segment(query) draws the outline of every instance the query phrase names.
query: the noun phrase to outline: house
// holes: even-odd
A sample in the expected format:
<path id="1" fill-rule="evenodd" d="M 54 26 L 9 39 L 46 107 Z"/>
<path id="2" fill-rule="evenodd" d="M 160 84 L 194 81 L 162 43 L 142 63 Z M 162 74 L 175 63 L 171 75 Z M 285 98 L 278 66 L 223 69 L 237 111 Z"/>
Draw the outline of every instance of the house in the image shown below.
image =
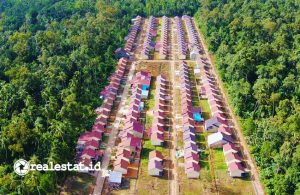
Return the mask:
<path id="1" fill-rule="evenodd" d="M 116 58 L 120 59 L 121 58 L 125 58 L 129 59 L 130 58 L 130 54 L 124 49 L 123 48 L 119 48 L 115 50 L 115 54 Z"/>
<path id="2" fill-rule="evenodd" d="M 148 163 L 148 174 L 152 176 L 162 176 L 163 174 L 163 170 L 162 161 L 152 160 L 151 159 Z"/>
<path id="3" fill-rule="evenodd" d="M 204 126 L 205 131 L 210 132 L 217 132 L 219 127 L 220 127 L 222 123 L 221 124 L 221 120 L 217 117 L 213 117 L 205 121 Z"/>
<path id="4" fill-rule="evenodd" d="M 196 152 L 197 154 L 198 150 L 198 146 L 194 143 L 190 142 L 185 142 L 184 145 L 184 150 L 191 150 Z"/>
<path id="5" fill-rule="evenodd" d="M 133 137 L 135 136 L 131 137 L 128 137 L 121 141 L 123 142 L 120 143 L 120 147 L 123 147 L 130 150 L 131 152 L 135 151 L 139 149 L 141 149 L 141 139 L 137 137 Z"/>
<path id="6" fill-rule="evenodd" d="M 96 160 L 98 159 L 97 154 L 98 153 L 94 150 L 89 148 L 88 149 L 84 149 L 81 155 L 82 160 L 83 159 L 85 158 L 89 159 Z"/>
<path id="7" fill-rule="evenodd" d="M 186 150 L 185 149 L 184 154 L 185 163 L 189 162 L 189 161 L 197 163 L 199 162 L 199 155 L 191 150 Z"/>
<path id="8" fill-rule="evenodd" d="M 127 174 L 128 166 L 129 166 L 129 162 L 121 158 L 117 159 L 114 163 L 114 171 L 115 171 L 119 172 L 123 174 Z"/>
<path id="9" fill-rule="evenodd" d="M 84 148 L 88 149 L 92 149 L 95 150 L 99 148 L 99 142 L 94 140 L 89 140 L 91 141 L 87 141 L 85 144 Z"/>
<path id="10" fill-rule="evenodd" d="M 163 156 L 161 152 L 156 150 L 154 150 L 150 152 L 149 155 L 149 160 L 163 161 Z"/>
<path id="11" fill-rule="evenodd" d="M 225 112 L 218 107 L 212 107 L 211 110 L 212 116 L 217 117 L 219 116 L 217 115 L 220 114 L 220 115 L 219 119 L 220 118 L 224 120 L 228 117 L 225 116 Z"/>
<path id="12" fill-rule="evenodd" d="M 143 137 L 144 130 L 144 126 L 139 122 L 133 121 L 135 122 L 130 123 L 126 123 L 124 130 L 128 131 L 133 135 L 136 137 L 141 138 Z"/>
<path id="13" fill-rule="evenodd" d="M 220 148 L 225 144 L 230 143 L 234 143 L 234 142 L 233 138 L 229 135 L 219 132 L 215 133 L 210 135 L 209 134 L 207 139 L 208 141 L 208 146 L 211 148 Z"/>
<path id="14" fill-rule="evenodd" d="M 246 172 L 244 167 L 243 167 L 241 163 L 233 162 L 234 163 L 230 163 L 228 167 L 229 175 L 232 177 L 244 177 Z"/>
<path id="15" fill-rule="evenodd" d="M 183 140 L 186 141 L 191 141 L 196 142 L 196 136 L 192 134 L 188 133 L 184 133 L 186 134 L 183 134 Z"/>
<path id="16" fill-rule="evenodd" d="M 175 19 L 175 23 L 177 31 L 177 37 L 178 53 L 178 59 L 182 60 L 186 59 L 186 43 L 184 38 L 184 34 L 183 25 L 181 20 L 182 19 L 176 16 L 174 19 Z"/>
<path id="17" fill-rule="evenodd" d="M 152 132 L 151 137 L 151 144 L 155 146 L 163 146 L 164 140 L 164 135 L 158 132 Z"/>
<path id="18" fill-rule="evenodd" d="M 93 164 L 91 159 L 87 158 L 82 158 L 79 160 L 79 164 L 81 164 L 81 169 L 80 167 L 79 172 L 86 173 L 88 173 L 91 166 Z"/>
<path id="19" fill-rule="evenodd" d="M 184 126 L 183 129 L 183 133 L 188 132 L 190 134 L 191 134 L 195 135 L 195 128 L 190 126 Z"/>
<path id="20" fill-rule="evenodd" d="M 186 163 L 185 164 L 185 173 L 186 173 L 188 178 L 192 179 L 192 178 L 196 179 L 199 178 L 200 174 L 200 168 L 199 164 L 191 161 L 190 161 Z"/>
<path id="21" fill-rule="evenodd" d="M 113 188 L 117 188 L 121 186 L 122 178 L 122 173 L 120 172 L 115 171 L 111 171 L 108 178 L 108 182 L 110 187 Z"/>
<path id="22" fill-rule="evenodd" d="M 82 134 L 81 135 L 78 140 L 77 144 L 80 145 L 80 144 L 84 144 L 88 141 L 89 141 L 93 140 L 98 141 L 102 139 L 102 134 L 96 131 L 91 132 L 87 131 Z"/>
<path id="23" fill-rule="evenodd" d="M 126 160 L 126 161 L 130 161 L 131 155 L 131 154 L 130 150 L 129 150 L 125 148 L 118 148 L 116 155 L 117 160 L 118 159 L 120 158 Z"/>
<path id="24" fill-rule="evenodd" d="M 222 125 L 221 125 L 218 130 L 218 132 L 220 132 L 228 135 L 232 135 L 232 129 L 229 127 Z"/>
<path id="25" fill-rule="evenodd" d="M 223 151 L 224 155 L 228 154 L 229 153 L 238 153 L 239 151 L 239 146 L 238 148 L 235 144 L 231 143 L 226 143 L 228 144 L 223 145 Z"/>
<path id="26" fill-rule="evenodd" d="M 212 116 L 217 117 L 224 121 L 226 121 L 228 119 L 224 112 L 220 110 L 219 109 L 216 113 L 215 111 L 215 109 L 213 113 L 212 111 Z"/>
<path id="27" fill-rule="evenodd" d="M 225 157 L 226 164 L 228 165 L 234 162 L 239 163 L 243 162 L 242 161 L 242 158 L 236 153 L 232 153 L 230 152 L 226 154 Z"/>

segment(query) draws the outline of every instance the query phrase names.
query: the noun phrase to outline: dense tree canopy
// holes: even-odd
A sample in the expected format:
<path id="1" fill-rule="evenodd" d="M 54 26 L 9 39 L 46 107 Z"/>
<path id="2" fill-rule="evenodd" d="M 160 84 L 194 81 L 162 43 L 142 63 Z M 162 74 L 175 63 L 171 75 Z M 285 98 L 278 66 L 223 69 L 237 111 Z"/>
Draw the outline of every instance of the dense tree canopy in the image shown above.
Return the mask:
<path id="1" fill-rule="evenodd" d="M 20 158 L 43 163 L 49 161 L 64 163 L 72 161 L 75 155 L 74 148 L 78 137 L 81 132 L 91 128 L 95 118 L 93 110 L 101 104 L 98 93 L 105 83 L 116 62 L 113 56 L 113 51 L 123 43 L 123 38 L 127 33 L 129 21 L 121 17 L 121 12 L 100 2 L 97 5 L 95 0 L 81 1 L 34 0 L 14 1 L 1 2 L 0 37 L 0 123 L 1 130 L 0 139 L 0 194 L 6 194 L 12 192 L 17 192 L 21 194 L 37 194 L 38 189 L 40 193 L 55 192 L 60 181 L 62 173 L 31 173 L 22 178 L 12 173 L 12 165 L 15 160 Z"/>
<path id="2" fill-rule="evenodd" d="M 199 26 L 205 34 L 210 49 L 216 56 L 219 71 L 228 91 L 232 105 L 237 115 L 241 116 L 242 126 L 256 161 L 261 169 L 260 174 L 269 194 L 292 194 L 300 190 L 300 165 L 299 161 L 300 119 L 300 21 L 300 4 L 293 0 L 235 1 L 220 1 L 204 0 L 196 16 Z"/>

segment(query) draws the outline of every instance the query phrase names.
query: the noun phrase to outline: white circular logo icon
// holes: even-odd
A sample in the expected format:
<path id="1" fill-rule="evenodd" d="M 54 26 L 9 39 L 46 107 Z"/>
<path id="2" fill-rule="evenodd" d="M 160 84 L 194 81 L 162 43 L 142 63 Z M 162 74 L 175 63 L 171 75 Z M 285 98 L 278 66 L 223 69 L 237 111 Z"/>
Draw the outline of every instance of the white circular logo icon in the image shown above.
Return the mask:
<path id="1" fill-rule="evenodd" d="M 29 162 L 23 159 L 20 159 L 14 163 L 14 169 L 15 173 L 21 176 L 22 176 L 26 175 L 29 171 L 30 170 L 30 166 Z"/>

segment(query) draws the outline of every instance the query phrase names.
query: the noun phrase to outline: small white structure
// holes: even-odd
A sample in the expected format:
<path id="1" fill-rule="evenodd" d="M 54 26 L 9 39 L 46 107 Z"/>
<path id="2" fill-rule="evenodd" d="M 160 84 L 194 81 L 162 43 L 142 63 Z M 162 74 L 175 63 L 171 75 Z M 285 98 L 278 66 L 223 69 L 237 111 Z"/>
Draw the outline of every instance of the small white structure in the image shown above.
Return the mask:
<path id="1" fill-rule="evenodd" d="M 201 69 L 199 67 L 195 67 L 194 70 L 194 75 L 197 76 L 201 76 Z"/>
<path id="2" fill-rule="evenodd" d="M 121 184 L 122 178 L 122 173 L 120 172 L 115 171 L 111 171 L 109 175 L 109 176 L 108 180 L 110 184 Z"/>
<path id="3" fill-rule="evenodd" d="M 233 143 L 234 142 L 232 137 L 229 135 L 225 134 L 221 132 L 217 132 L 217 133 L 212 134 L 208 136 L 208 146 L 211 148 L 220 148 L 225 144 L 229 143 Z"/>

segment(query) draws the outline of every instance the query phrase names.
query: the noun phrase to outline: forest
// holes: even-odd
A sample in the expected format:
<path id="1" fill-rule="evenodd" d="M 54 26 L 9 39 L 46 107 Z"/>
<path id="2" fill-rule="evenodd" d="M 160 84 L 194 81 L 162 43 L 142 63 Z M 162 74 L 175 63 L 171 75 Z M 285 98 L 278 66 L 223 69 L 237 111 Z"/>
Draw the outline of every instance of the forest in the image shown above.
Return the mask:
<path id="1" fill-rule="evenodd" d="M 300 13 L 299 4 L 291 0 L 232 1 L 220 0 L 203 0 L 200 5 L 199 0 L 109 0 L 8 0 L 0 2 L 0 154 L 0 194 L 56 194 L 68 174 L 73 173 L 59 172 L 40 172 L 32 171 L 24 177 L 17 176 L 13 171 L 13 162 L 21 157 L 36 163 L 46 163 L 51 161 L 55 163 L 73 162 L 76 142 L 80 133 L 90 129 L 95 119 L 94 109 L 101 104 L 98 93 L 107 82 L 107 78 L 114 69 L 116 62 L 114 50 L 123 45 L 130 26 L 130 20 L 137 15 L 145 16 L 152 15 L 157 16 L 194 15 L 198 25 L 205 37 L 210 51 L 214 56 L 221 77 L 225 85 L 236 115 L 239 116 L 243 130 L 260 171 L 261 177 L 268 194 L 300 194 L 300 134 L 300 58 Z"/>
<path id="2" fill-rule="evenodd" d="M 230 103 L 235 112 L 240 118 L 243 132 L 246 137 L 253 155 L 260 170 L 260 175 L 268 194 L 300 194 L 300 72 L 300 4 L 292 0 L 234 1 L 221 1 L 204 0 L 195 16 L 202 31 L 205 35 L 210 51 L 215 55 L 217 67 L 228 92 Z"/>

